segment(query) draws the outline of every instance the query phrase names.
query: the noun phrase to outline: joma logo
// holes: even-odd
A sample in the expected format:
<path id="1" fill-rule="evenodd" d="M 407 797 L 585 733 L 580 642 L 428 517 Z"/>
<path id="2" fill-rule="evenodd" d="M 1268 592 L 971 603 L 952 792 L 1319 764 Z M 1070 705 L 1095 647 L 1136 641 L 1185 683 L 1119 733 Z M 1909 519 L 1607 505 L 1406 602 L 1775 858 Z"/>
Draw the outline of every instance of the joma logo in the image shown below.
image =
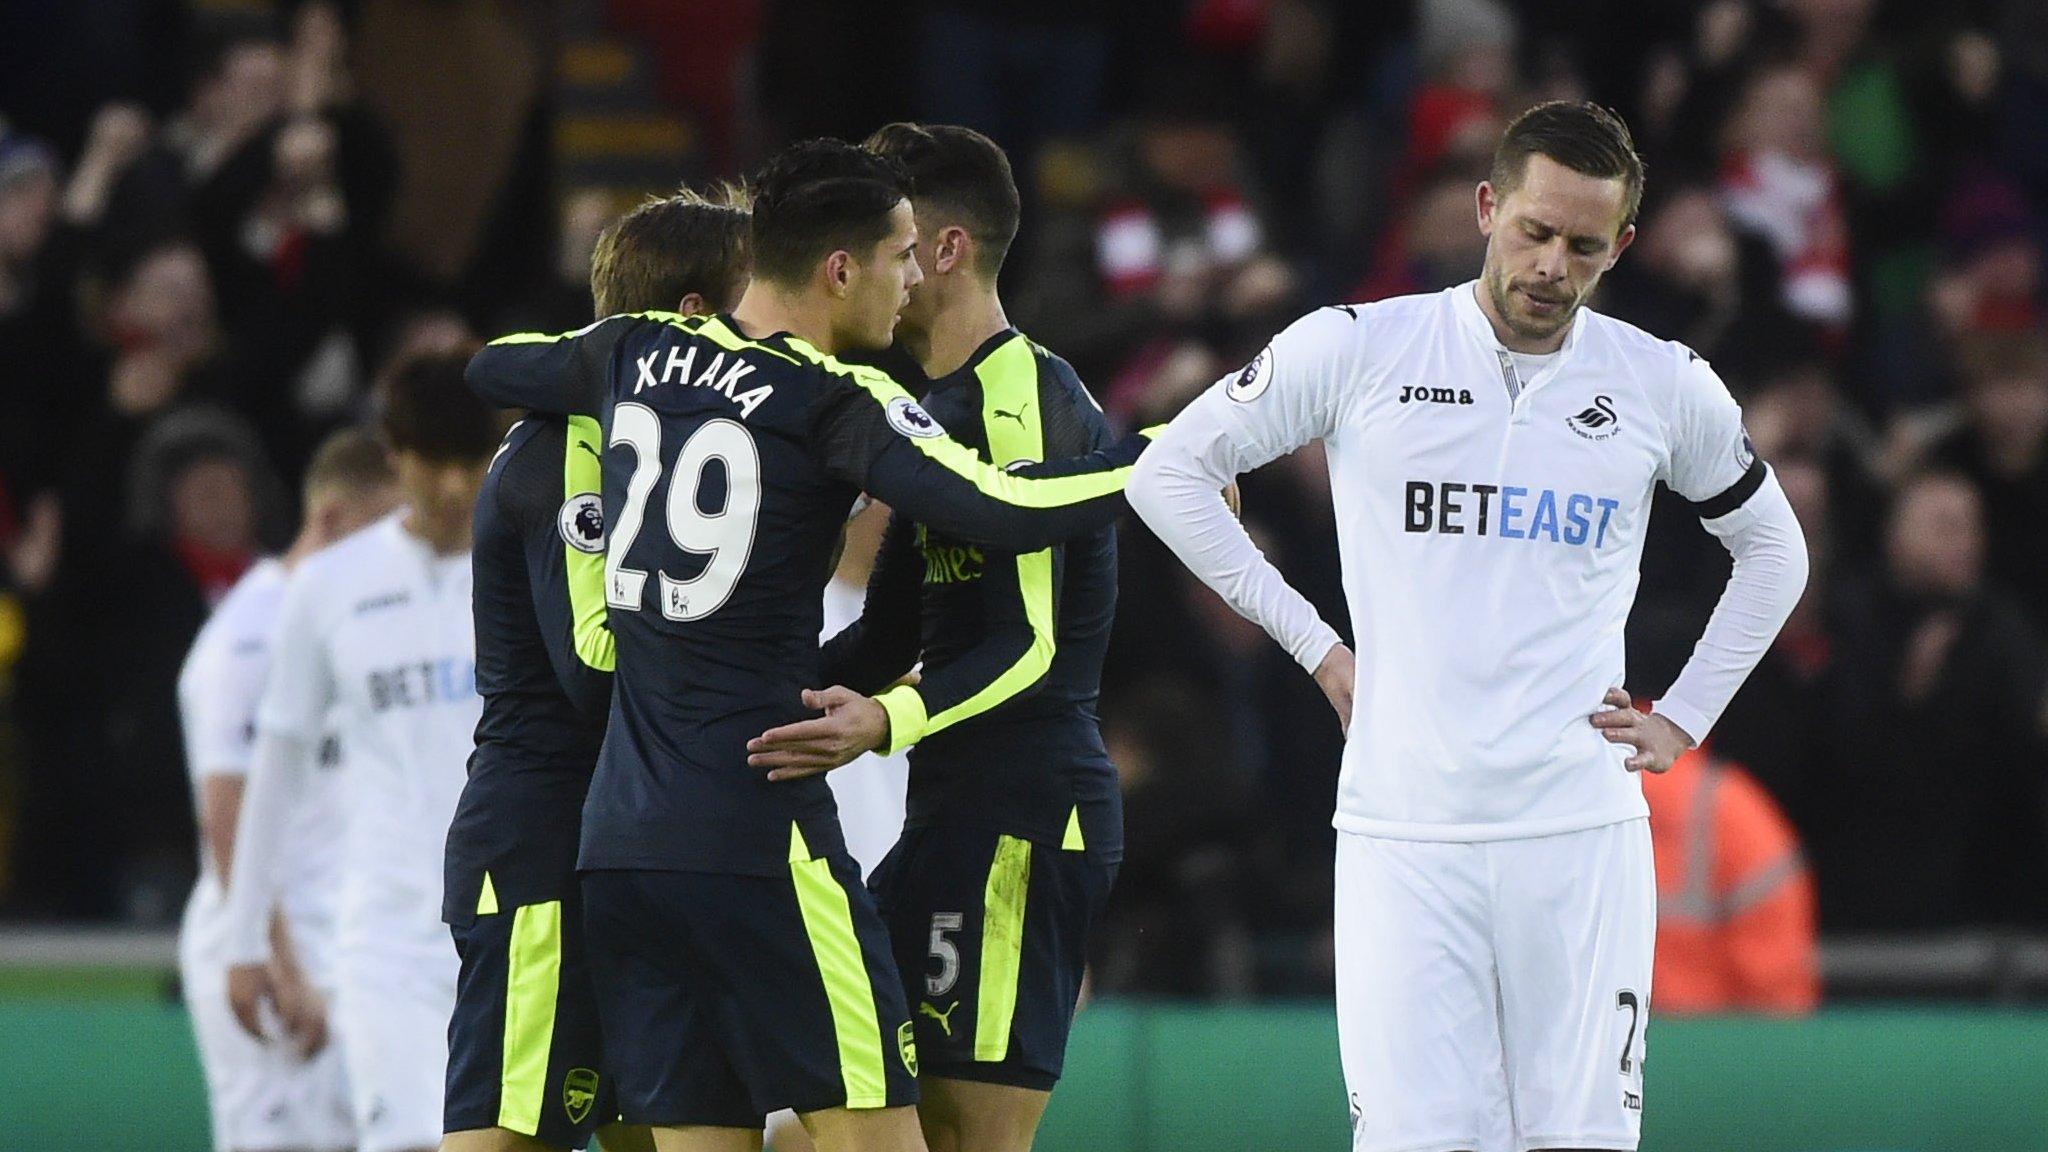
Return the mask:
<path id="1" fill-rule="evenodd" d="M 1433 388 L 1409 385 L 1403 387 L 1398 398 L 1400 403 L 1421 402 L 1467 405 L 1475 402 L 1469 389 Z"/>

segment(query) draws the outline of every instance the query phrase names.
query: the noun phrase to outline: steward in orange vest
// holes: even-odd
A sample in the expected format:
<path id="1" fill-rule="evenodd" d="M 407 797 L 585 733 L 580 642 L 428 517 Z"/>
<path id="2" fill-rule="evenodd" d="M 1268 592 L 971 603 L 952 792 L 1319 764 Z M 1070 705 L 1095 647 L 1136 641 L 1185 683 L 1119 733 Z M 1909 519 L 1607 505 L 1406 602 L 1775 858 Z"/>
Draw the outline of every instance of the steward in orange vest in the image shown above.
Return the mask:
<path id="1" fill-rule="evenodd" d="M 1745 1011 L 1797 1014 L 1813 1011 L 1819 999 L 1815 890 L 1794 832 L 1770 796 L 1743 769 L 1696 750 L 1681 757 L 1667 774 L 1642 776 L 1649 807 L 1657 877 L 1658 909 L 1653 998 L 1659 1011 L 1681 1013 Z"/>

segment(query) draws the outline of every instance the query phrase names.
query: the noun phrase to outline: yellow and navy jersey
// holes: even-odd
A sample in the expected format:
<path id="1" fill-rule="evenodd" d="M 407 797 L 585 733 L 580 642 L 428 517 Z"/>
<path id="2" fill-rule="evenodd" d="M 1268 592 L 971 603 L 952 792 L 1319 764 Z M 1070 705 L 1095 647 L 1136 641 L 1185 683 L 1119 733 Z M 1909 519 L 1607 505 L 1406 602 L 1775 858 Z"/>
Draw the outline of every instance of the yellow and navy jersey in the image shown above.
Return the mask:
<path id="1" fill-rule="evenodd" d="M 580 867 L 786 874 L 795 844 L 811 856 L 844 850 L 830 791 L 822 777 L 773 784 L 746 763 L 746 741 L 769 728 L 806 718 L 800 691 L 818 685 L 822 595 L 843 521 L 861 491 L 980 546 L 1032 550 L 1100 529 L 1114 518 L 1140 439 L 1023 474 L 1005 473 L 960 444 L 884 373 L 844 363 L 785 333 L 751 340 L 728 318 L 646 314 L 612 317 L 564 336 L 513 335 L 491 343 L 470 363 L 469 379 L 479 394 L 498 405 L 596 417 L 602 449 L 602 514 L 607 533 L 602 579 L 618 665 L 610 718 L 584 813 Z"/>
<path id="2" fill-rule="evenodd" d="M 491 463 L 474 511 L 472 568 L 477 690 L 484 702 L 464 788 L 448 835 L 443 913 L 450 923 L 463 923 L 481 906 L 513 907 L 565 898 L 573 886 L 582 807 L 609 714 L 614 650 L 605 615 L 602 584 L 603 523 L 599 495 L 598 429 L 594 420 L 536 416 L 515 424 Z"/>
<path id="3" fill-rule="evenodd" d="M 876 694 L 891 716 L 891 751 L 910 746 L 906 828 L 946 823 L 982 827 L 1056 848 L 1082 850 L 1108 863 L 1122 859 L 1122 820 L 1117 776 L 1100 738 L 1096 708 L 1116 597 L 1116 539 L 1109 526 L 1050 549 L 1013 553 L 984 547 L 900 513 L 891 518 L 861 618 L 823 647 L 824 680 Z M 1008 328 L 983 344 L 958 371 L 933 382 L 924 402 L 931 415 L 987 461 L 1005 467 L 1085 455 L 1111 443 L 1110 426 L 1068 363 Z M 922 657 L 922 679 L 917 686 L 888 687 Z"/>

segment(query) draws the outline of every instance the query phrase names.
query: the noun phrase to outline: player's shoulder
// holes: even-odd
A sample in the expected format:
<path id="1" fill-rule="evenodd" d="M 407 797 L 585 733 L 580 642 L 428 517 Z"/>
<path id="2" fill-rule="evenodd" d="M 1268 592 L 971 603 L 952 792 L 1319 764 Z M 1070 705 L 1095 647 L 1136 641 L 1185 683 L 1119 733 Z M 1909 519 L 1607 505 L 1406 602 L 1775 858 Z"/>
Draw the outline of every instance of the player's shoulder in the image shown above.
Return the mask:
<path id="1" fill-rule="evenodd" d="M 791 337 L 780 342 L 785 355 L 792 355 L 800 360 L 802 368 L 826 387 L 850 388 L 872 392 L 878 390 L 907 391 L 889 373 L 877 366 L 824 353 L 802 339 Z"/>
<path id="2" fill-rule="evenodd" d="M 563 459 L 568 443 L 568 421 L 562 417 L 535 414 L 522 419 L 509 431 L 494 460 L 483 498 L 504 503 L 537 484 L 549 485 L 558 492 L 560 488 Z"/>
<path id="3" fill-rule="evenodd" d="M 710 314 L 687 315 L 669 311 L 651 310 L 616 314 L 600 318 L 584 328 L 578 334 L 606 331 L 620 336 L 667 337 L 674 339 L 686 339 L 696 334 L 706 321 L 713 318 Z"/>
<path id="4" fill-rule="evenodd" d="M 1030 351 L 1036 364 L 1040 393 L 1046 405 L 1060 405 L 1080 415 L 1086 423 L 1107 425 L 1107 419 L 1095 397 L 1070 362 L 1055 352 L 1019 333 L 1019 338 Z"/>
<path id="5" fill-rule="evenodd" d="M 727 348 L 745 341 L 714 314 L 687 315 L 659 310 L 616 314 L 600 319 L 570 335 L 591 337 L 596 348 L 617 359 L 615 366 L 626 374 L 622 381 L 629 392 L 657 381 L 672 382 L 679 376 L 692 375 L 705 367 L 710 358 L 686 354 L 685 346 L 702 341 Z"/>
<path id="6" fill-rule="evenodd" d="M 1081 382 L 1078 373 L 1065 358 L 1022 332 L 1018 332 L 1014 337 L 1031 355 L 1041 377 L 1060 381 L 1063 385 L 1070 384 L 1075 387 L 1081 387 Z"/>
<path id="7" fill-rule="evenodd" d="M 1587 335 L 1598 341 L 1611 354 L 1643 362 L 1680 362 L 1687 358 L 1698 359 L 1697 355 L 1681 343 L 1660 337 L 1628 321 L 1588 307 L 1582 313 Z"/>
<path id="8" fill-rule="evenodd" d="M 1581 337 L 1596 342 L 1601 356 L 1611 364 L 1614 371 L 1632 381 L 1657 409 L 1668 414 L 1689 392 L 1725 390 L 1725 385 L 1703 356 L 1682 342 L 1664 338 L 1631 323 L 1589 308 L 1583 314 L 1584 331 Z"/>
<path id="9" fill-rule="evenodd" d="M 564 332 L 518 331 L 490 340 L 486 348 L 517 345 L 556 344 L 569 341 L 595 340 L 608 344 L 636 333 L 655 333 L 674 322 L 688 319 L 673 313 L 657 312 L 621 313 L 600 317 L 578 328 Z"/>
<path id="10" fill-rule="evenodd" d="M 1404 326 L 1448 315 L 1452 309 L 1454 293 L 1468 286 L 1460 285 L 1433 292 L 1398 295 L 1367 302 L 1327 304 L 1310 315 L 1329 313 L 1341 315 L 1352 328 L 1371 328 L 1391 325 Z"/>
<path id="11" fill-rule="evenodd" d="M 906 388 L 886 371 L 873 365 L 849 361 L 822 352 L 799 338 L 789 337 L 780 342 L 787 352 L 801 358 L 812 375 L 813 391 L 806 399 L 813 418 L 823 413 L 858 411 L 858 406 L 873 404 L 897 433 L 914 439 L 944 435 L 944 428 Z"/>
<path id="12" fill-rule="evenodd" d="M 262 655 L 268 648 L 287 581 L 287 573 L 282 563 L 274 558 L 264 558 L 251 567 L 219 602 L 194 638 L 181 673 L 181 690 L 188 677 L 202 676 L 225 662 Z"/>
<path id="13" fill-rule="evenodd" d="M 248 569 L 216 606 L 203 631 L 214 628 L 229 633 L 266 632 L 282 597 L 289 573 L 281 561 L 272 556 L 258 561 Z"/>
<path id="14" fill-rule="evenodd" d="M 305 559 L 289 576 L 291 590 L 316 589 L 322 593 L 343 591 L 366 582 L 388 582 L 395 568 L 394 558 L 402 554 L 399 540 L 406 511 L 402 508 L 330 544 Z"/>
<path id="15" fill-rule="evenodd" d="M 1274 338 L 1274 343 L 1296 356 L 1306 352 L 1319 358 L 1334 360 L 1365 359 L 1397 345 L 1399 338 L 1417 335 L 1451 318 L 1451 290 L 1442 292 L 1399 296 L 1368 302 L 1326 304 L 1302 315 Z"/>
<path id="16" fill-rule="evenodd" d="M 1682 342 L 1661 337 L 1625 320 L 1588 308 L 1583 313 L 1584 335 L 1597 342 L 1604 354 L 1620 360 L 1626 368 L 1667 384 L 1678 375 L 1690 369 L 1711 372 L 1704 358 Z"/>
<path id="17" fill-rule="evenodd" d="M 592 476 L 601 462 L 600 438 L 592 421 L 588 433 L 571 437 L 569 420 L 549 416 L 515 429 L 495 464 L 479 494 L 474 524 L 477 555 L 497 554 L 492 545 L 501 545 L 544 528 L 552 532 L 564 514 L 562 508 L 576 490 L 568 486 L 570 452 L 585 453 Z"/>

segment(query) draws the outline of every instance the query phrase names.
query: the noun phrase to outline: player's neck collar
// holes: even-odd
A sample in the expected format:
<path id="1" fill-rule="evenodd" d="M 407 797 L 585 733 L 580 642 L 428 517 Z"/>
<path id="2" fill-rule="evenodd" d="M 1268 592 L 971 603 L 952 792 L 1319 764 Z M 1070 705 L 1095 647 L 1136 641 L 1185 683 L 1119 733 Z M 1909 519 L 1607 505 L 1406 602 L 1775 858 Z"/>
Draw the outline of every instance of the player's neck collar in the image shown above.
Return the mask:
<path id="1" fill-rule="evenodd" d="M 1476 278 L 1452 289 L 1454 311 L 1460 324 L 1493 352 L 1512 352 L 1500 340 L 1490 320 L 1479 302 L 1478 294 L 1484 287 Z M 1562 344 L 1554 353 L 1544 354 L 1555 358 L 1548 362 L 1553 366 L 1569 359 L 1579 341 L 1586 321 L 1586 308 L 1582 306 L 1575 312 Z"/>

